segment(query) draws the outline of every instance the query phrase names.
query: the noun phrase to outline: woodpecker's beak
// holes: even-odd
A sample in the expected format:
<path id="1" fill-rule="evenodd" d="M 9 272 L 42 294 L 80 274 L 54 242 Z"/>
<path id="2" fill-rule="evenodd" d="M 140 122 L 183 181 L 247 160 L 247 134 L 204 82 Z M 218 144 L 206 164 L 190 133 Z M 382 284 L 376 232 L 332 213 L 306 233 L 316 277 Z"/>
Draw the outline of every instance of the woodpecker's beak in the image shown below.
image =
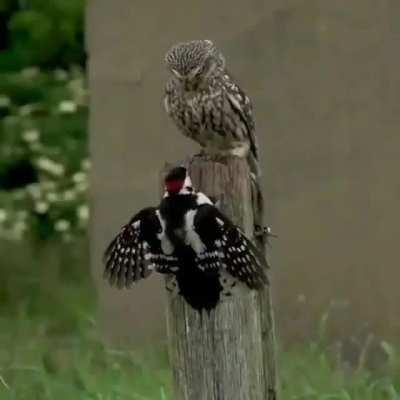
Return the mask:
<path id="1" fill-rule="evenodd" d="M 185 179 L 183 187 L 184 185 L 185 189 L 186 187 L 190 187 L 191 189 L 192 185 L 191 179 L 188 174 Z"/>

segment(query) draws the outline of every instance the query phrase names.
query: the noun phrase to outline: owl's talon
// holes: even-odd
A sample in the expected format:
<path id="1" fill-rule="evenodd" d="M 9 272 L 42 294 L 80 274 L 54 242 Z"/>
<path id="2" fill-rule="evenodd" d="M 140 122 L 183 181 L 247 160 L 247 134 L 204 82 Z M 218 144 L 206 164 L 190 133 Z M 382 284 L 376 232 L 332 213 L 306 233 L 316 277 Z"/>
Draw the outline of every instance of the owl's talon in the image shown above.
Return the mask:
<path id="1" fill-rule="evenodd" d="M 199 153 L 194 154 L 193 158 L 200 158 L 204 160 L 208 160 L 209 158 L 209 156 L 203 148 L 202 148 Z"/>
<path id="2" fill-rule="evenodd" d="M 217 154 L 215 155 L 213 155 L 212 159 L 214 162 L 223 164 L 225 162 L 226 158 L 221 155 Z"/>
<path id="3" fill-rule="evenodd" d="M 273 237 L 275 238 L 278 236 L 274 234 L 273 234 L 270 227 L 268 226 L 261 226 L 257 224 L 254 226 L 255 231 L 254 233 L 255 237 L 264 239 L 268 240 L 269 237 Z"/>

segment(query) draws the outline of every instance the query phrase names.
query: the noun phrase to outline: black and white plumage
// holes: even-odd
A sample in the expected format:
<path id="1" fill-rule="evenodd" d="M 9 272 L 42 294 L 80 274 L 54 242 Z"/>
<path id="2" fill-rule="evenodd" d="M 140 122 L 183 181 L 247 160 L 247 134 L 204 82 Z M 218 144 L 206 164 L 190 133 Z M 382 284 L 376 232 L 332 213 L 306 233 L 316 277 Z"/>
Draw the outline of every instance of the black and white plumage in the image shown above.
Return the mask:
<path id="1" fill-rule="evenodd" d="M 126 287 L 148 276 L 152 270 L 168 275 L 167 289 L 172 290 L 183 296 L 192 307 L 198 310 L 212 310 L 223 298 L 232 295 L 235 286 L 246 286 L 250 289 L 261 289 L 267 282 L 266 269 L 267 265 L 264 257 L 246 237 L 241 230 L 213 205 L 209 198 L 202 193 L 194 191 L 189 178 L 184 167 L 171 169 L 165 180 L 166 192 L 159 206 L 146 208 L 137 213 L 121 230 L 108 247 L 104 255 L 105 268 L 104 275 L 111 284 L 116 284 L 120 287 Z"/>
<path id="2" fill-rule="evenodd" d="M 177 44 L 168 51 L 165 57 L 166 64 L 171 73 L 171 77 L 167 83 L 164 105 L 167 112 L 183 134 L 199 143 L 206 154 L 212 157 L 220 158 L 231 155 L 247 159 L 256 189 L 255 195 L 261 219 L 263 218 L 263 199 L 260 186 L 259 152 L 255 130 L 255 126 L 251 101 L 234 80 L 226 69 L 224 57 L 210 40 L 196 40 Z"/>

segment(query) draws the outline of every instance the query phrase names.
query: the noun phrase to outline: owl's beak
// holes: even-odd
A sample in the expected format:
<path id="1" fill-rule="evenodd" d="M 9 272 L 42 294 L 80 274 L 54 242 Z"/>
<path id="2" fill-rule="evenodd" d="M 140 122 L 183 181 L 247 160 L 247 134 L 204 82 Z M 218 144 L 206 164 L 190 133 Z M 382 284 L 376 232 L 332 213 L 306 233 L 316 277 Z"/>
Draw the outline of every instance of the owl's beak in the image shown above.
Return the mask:
<path id="1" fill-rule="evenodd" d="M 177 70 L 173 69 L 171 70 L 175 77 L 176 77 L 180 80 L 184 79 L 184 78 Z"/>
<path id="2" fill-rule="evenodd" d="M 187 76 L 189 79 L 193 79 L 200 70 L 200 66 L 199 66 L 195 68 L 194 68 L 189 72 Z"/>

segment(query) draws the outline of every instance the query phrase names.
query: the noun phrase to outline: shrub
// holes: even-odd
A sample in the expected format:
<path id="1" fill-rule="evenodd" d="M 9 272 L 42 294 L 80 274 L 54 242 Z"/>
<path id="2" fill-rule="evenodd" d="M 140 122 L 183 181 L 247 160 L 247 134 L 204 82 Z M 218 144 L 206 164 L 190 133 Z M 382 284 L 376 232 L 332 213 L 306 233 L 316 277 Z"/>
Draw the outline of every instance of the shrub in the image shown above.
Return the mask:
<path id="1" fill-rule="evenodd" d="M 72 64 L 78 64 L 83 65 L 85 60 L 84 43 L 84 0 L 30 0 L 20 1 L 18 8 L 12 3 L 0 0 L 0 13 L 3 7 L 3 20 L 8 29 L 3 33 L 8 43 L 2 43 L 8 49 L 0 55 L 0 68 L 4 70 L 16 70 L 26 66 L 36 65 L 48 68 L 59 66 L 66 67 Z"/>
<path id="2" fill-rule="evenodd" d="M 86 197 L 88 183 L 87 178 L 89 166 L 87 150 L 87 134 L 86 130 L 87 112 L 85 81 L 82 72 L 78 67 L 69 71 L 61 70 L 46 74 L 38 69 L 24 70 L 20 73 L 3 74 L 3 78 L 0 84 L 0 112 L 3 117 L 0 127 L 0 237 L 16 240 L 29 236 L 40 239 L 46 239 L 57 236 L 71 240 L 75 235 L 85 232 L 89 214 Z"/>

